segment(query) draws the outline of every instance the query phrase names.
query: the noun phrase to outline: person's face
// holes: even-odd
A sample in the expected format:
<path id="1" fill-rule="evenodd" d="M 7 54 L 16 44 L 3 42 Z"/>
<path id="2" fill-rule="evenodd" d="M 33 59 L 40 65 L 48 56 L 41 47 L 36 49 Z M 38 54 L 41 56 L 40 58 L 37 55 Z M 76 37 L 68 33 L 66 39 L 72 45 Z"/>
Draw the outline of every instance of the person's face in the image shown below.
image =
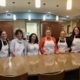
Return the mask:
<path id="1" fill-rule="evenodd" d="M 18 32 L 17 37 L 18 39 L 22 39 L 22 33 L 20 32 Z"/>
<path id="2" fill-rule="evenodd" d="M 78 35 L 80 31 L 78 30 L 80 29 L 76 28 L 74 30 L 75 35 Z"/>
<path id="3" fill-rule="evenodd" d="M 51 31 L 50 30 L 46 30 L 46 37 L 50 37 L 51 35 Z"/>
<path id="4" fill-rule="evenodd" d="M 8 39 L 7 38 L 7 34 L 4 30 L 1 35 L 1 38 L 4 40 Z"/>
<path id="5" fill-rule="evenodd" d="M 61 31 L 60 36 L 61 38 L 65 38 L 66 33 L 63 31 Z"/>
<path id="6" fill-rule="evenodd" d="M 36 40 L 36 35 L 32 35 L 31 40 L 34 41 Z"/>

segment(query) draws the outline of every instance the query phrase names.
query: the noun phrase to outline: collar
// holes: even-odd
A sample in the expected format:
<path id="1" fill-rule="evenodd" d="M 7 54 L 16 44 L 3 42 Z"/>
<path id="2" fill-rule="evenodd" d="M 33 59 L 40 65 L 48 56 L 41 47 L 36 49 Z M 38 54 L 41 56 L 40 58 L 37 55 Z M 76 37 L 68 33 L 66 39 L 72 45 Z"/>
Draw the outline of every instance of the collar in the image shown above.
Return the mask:
<path id="1" fill-rule="evenodd" d="M 66 38 L 62 39 L 61 38 L 60 36 L 59 39 L 63 41 L 67 39 Z"/>
<path id="2" fill-rule="evenodd" d="M 46 37 L 46 39 L 51 39 L 51 37 Z"/>
<path id="3" fill-rule="evenodd" d="M 22 38 L 20 41 L 17 37 L 16 40 L 20 43 L 24 42 L 23 41 Z"/>

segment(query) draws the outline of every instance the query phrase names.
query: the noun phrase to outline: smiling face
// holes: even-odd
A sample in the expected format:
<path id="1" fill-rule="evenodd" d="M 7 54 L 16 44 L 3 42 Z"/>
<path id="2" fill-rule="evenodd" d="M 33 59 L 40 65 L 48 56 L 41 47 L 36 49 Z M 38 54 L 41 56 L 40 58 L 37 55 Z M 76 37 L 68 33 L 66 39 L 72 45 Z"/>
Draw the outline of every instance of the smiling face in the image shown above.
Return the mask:
<path id="1" fill-rule="evenodd" d="M 77 27 L 74 29 L 74 34 L 77 35 L 79 35 L 80 31 Z"/>
<path id="2" fill-rule="evenodd" d="M 60 36 L 61 38 L 65 38 L 66 34 L 65 31 L 61 31 Z"/>
<path id="3" fill-rule="evenodd" d="M 1 39 L 6 40 L 7 38 L 7 34 L 4 30 L 1 34 Z"/>
<path id="4" fill-rule="evenodd" d="M 46 30 L 46 37 L 51 37 L 51 31 L 50 30 Z"/>
<path id="5" fill-rule="evenodd" d="M 16 35 L 19 40 L 21 40 L 23 35 L 21 32 L 18 32 L 17 35 Z"/>
<path id="6" fill-rule="evenodd" d="M 36 35 L 33 34 L 31 38 L 31 41 L 34 42 L 35 42 L 36 38 Z"/>

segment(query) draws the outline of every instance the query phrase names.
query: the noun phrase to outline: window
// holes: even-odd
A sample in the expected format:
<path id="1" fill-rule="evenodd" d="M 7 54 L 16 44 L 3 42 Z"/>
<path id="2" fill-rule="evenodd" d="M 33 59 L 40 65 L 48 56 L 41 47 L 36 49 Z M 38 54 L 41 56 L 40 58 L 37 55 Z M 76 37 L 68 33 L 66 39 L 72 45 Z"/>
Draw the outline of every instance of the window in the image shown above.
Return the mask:
<path id="1" fill-rule="evenodd" d="M 32 32 L 33 33 L 37 34 L 37 23 L 27 23 L 26 28 L 27 33 L 29 36 Z"/>

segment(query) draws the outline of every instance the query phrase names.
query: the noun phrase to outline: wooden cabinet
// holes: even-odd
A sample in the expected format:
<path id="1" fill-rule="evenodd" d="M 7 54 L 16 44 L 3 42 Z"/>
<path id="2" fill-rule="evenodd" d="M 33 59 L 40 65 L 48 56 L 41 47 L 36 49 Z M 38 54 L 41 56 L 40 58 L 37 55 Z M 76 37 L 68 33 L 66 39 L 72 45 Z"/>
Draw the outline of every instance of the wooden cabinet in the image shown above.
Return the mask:
<path id="1" fill-rule="evenodd" d="M 10 40 L 14 39 L 13 38 L 13 22 L 11 21 L 0 21 L 0 30 L 3 30 L 7 32 L 8 38 Z"/>

